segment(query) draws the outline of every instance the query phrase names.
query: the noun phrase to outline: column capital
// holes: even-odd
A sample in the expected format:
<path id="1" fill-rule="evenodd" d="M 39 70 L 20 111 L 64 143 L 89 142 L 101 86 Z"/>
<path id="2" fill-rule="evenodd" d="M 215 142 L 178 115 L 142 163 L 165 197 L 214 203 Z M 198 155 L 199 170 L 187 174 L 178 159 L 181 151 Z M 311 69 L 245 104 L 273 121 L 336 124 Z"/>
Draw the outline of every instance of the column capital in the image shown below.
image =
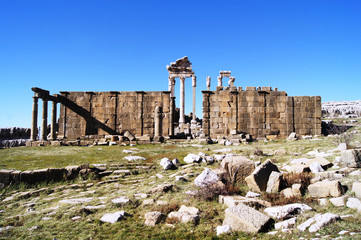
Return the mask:
<path id="1" fill-rule="evenodd" d="M 218 86 L 222 86 L 222 76 L 218 76 L 217 78 L 218 82 Z"/>
<path id="2" fill-rule="evenodd" d="M 184 82 L 185 81 L 185 77 L 179 77 L 180 81 Z"/>

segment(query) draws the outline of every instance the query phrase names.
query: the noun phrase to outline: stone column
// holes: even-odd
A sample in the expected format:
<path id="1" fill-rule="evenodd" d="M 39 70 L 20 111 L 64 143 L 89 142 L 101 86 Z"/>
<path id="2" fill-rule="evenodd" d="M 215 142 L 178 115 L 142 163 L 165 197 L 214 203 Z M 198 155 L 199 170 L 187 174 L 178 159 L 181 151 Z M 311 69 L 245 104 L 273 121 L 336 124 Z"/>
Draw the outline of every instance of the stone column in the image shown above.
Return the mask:
<path id="1" fill-rule="evenodd" d="M 196 125 L 196 113 L 195 115 L 196 111 L 196 76 L 192 76 L 192 80 L 193 94 L 193 108 L 192 121 L 192 125 Z"/>
<path id="2" fill-rule="evenodd" d="M 55 140 L 56 138 L 56 126 L 57 110 L 57 103 L 58 102 L 52 101 L 52 109 L 51 126 L 51 140 Z"/>
<path id="3" fill-rule="evenodd" d="M 169 136 L 173 136 L 174 134 L 174 117 L 175 101 L 175 97 L 171 97 L 170 100 L 170 107 L 169 124 Z"/>
<path id="4" fill-rule="evenodd" d="M 34 95 L 33 100 L 32 118 L 31 133 L 31 141 L 36 141 L 37 139 L 37 125 L 38 107 L 38 97 L 35 97 Z"/>
<path id="5" fill-rule="evenodd" d="M 179 124 L 184 124 L 185 122 L 185 77 L 180 77 L 180 113 Z"/>
<path id="6" fill-rule="evenodd" d="M 218 86 L 222 86 L 222 77 L 220 76 L 217 77 L 218 81 Z"/>
<path id="7" fill-rule="evenodd" d="M 162 108 L 158 106 L 156 106 L 155 109 L 154 124 L 155 124 L 154 129 L 154 138 L 157 137 L 161 136 L 161 114 Z"/>
<path id="8" fill-rule="evenodd" d="M 174 97 L 174 93 L 175 83 L 175 79 L 173 76 L 171 79 L 171 97 Z"/>
<path id="9" fill-rule="evenodd" d="M 209 76 L 207 76 L 206 81 L 207 91 L 210 91 L 211 81 L 211 77 Z"/>
<path id="10" fill-rule="evenodd" d="M 43 99 L 42 117 L 42 121 L 41 134 L 41 140 L 47 140 L 47 120 L 48 110 L 47 112 L 48 108 L 48 101 L 47 99 Z"/>

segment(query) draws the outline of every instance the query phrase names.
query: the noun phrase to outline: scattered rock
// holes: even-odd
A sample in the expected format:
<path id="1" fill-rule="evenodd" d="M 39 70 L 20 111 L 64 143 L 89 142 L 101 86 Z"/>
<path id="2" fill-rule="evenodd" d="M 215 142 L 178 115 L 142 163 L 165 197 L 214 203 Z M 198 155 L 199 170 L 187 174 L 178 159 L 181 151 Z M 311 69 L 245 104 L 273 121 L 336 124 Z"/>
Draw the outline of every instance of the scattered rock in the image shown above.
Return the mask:
<path id="1" fill-rule="evenodd" d="M 231 227 L 229 225 L 225 225 L 223 226 L 217 226 L 216 230 L 217 234 L 217 236 L 221 235 L 222 234 L 227 234 L 231 232 Z"/>
<path id="2" fill-rule="evenodd" d="M 289 204 L 282 206 L 269 207 L 265 209 L 264 210 L 264 211 L 267 215 L 277 219 L 285 219 L 293 217 L 298 214 L 303 212 L 312 210 L 312 208 L 305 204 L 295 203 L 293 204 Z"/>
<path id="3" fill-rule="evenodd" d="M 171 212 L 167 217 L 175 221 L 185 223 L 190 222 L 194 223 L 198 223 L 199 219 L 199 209 L 198 209 L 194 207 L 187 207 L 183 205 L 182 205 L 178 212 Z"/>
<path id="4" fill-rule="evenodd" d="M 354 182 L 352 186 L 352 192 L 354 192 L 356 197 L 359 198 L 361 198 L 361 182 Z"/>
<path id="5" fill-rule="evenodd" d="M 276 223 L 275 225 L 275 229 L 279 230 L 283 229 L 287 229 L 292 228 L 295 226 L 297 219 L 298 218 L 294 217 L 292 218 L 291 218 L 282 222 Z"/>
<path id="6" fill-rule="evenodd" d="M 254 162 L 246 157 L 242 156 L 227 156 L 221 161 L 221 166 L 224 170 L 230 174 L 233 182 L 243 183 L 244 182 L 246 177 L 248 176 L 254 171 L 255 167 Z"/>
<path id="7" fill-rule="evenodd" d="M 115 199 L 113 199 L 110 201 L 114 204 L 124 205 L 130 203 L 130 199 L 127 198 L 123 196 Z"/>
<path id="8" fill-rule="evenodd" d="M 282 149 L 278 149 L 274 151 L 274 155 L 275 155 L 278 156 L 276 155 L 281 156 L 286 154 L 286 150 Z"/>
<path id="9" fill-rule="evenodd" d="M 248 191 L 245 197 L 248 198 L 253 198 L 261 196 L 261 194 L 249 191 L 249 193 Z"/>
<path id="10" fill-rule="evenodd" d="M 340 216 L 330 213 L 327 213 L 323 214 L 318 214 L 311 218 L 306 221 L 297 227 L 300 231 L 305 231 L 309 226 L 309 232 L 316 232 L 322 228 L 323 227 L 331 223 L 337 221 L 335 220 L 340 220 Z"/>
<path id="11" fill-rule="evenodd" d="M 146 205 L 152 205 L 156 202 L 155 201 L 154 199 L 147 199 L 143 200 L 143 203 L 141 204 Z"/>
<path id="12" fill-rule="evenodd" d="M 267 183 L 267 187 L 266 192 L 271 193 L 276 193 L 280 191 L 283 187 L 285 183 L 284 184 L 283 174 L 279 172 L 273 171 L 272 171 L 270 175 Z"/>
<path id="13" fill-rule="evenodd" d="M 340 143 L 337 148 L 338 151 L 343 151 L 348 149 L 346 148 L 348 148 L 346 143 Z"/>
<path id="14" fill-rule="evenodd" d="M 341 207 L 345 206 L 345 198 L 346 200 L 345 196 L 341 196 L 341 197 L 334 198 L 330 198 L 329 200 L 333 205 L 337 207 Z"/>
<path id="15" fill-rule="evenodd" d="M 250 207 L 257 209 L 268 207 L 272 206 L 270 205 L 272 204 L 264 200 L 253 198 L 249 198 L 241 196 L 233 195 L 235 196 L 228 196 L 220 195 L 219 198 L 219 203 L 223 203 L 228 207 L 232 207 L 242 203 Z"/>
<path id="16" fill-rule="evenodd" d="M 170 159 L 166 158 L 162 158 L 160 162 L 160 165 L 164 168 L 162 169 L 167 170 L 176 169 L 176 167 Z"/>
<path id="17" fill-rule="evenodd" d="M 267 184 L 269 177 L 272 172 L 272 171 L 279 172 L 280 172 L 277 167 L 277 166 L 272 163 L 271 160 L 267 160 L 255 169 L 252 173 L 252 174 L 245 178 L 245 180 L 247 184 L 251 191 L 260 192 L 265 191 L 267 188 Z"/>
<path id="18" fill-rule="evenodd" d="M 152 194 L 157 192 L 161 192 L 176 191 L 177 188 L 176 185 L 170 184 L 161 184 L 163 185 L 158 185 L 158 186 L 150 190 L 149 193 Z"/>
<path id="19" fill-rule="evenodd" d="M 198 175 L 194 181 L 195 184 L 199 187 L 203 187 L 217 183 L 219 180 L 219 178 L 217 174 L 208 168 L 204 168 L 206 169 L 199 175 Z"/>
<path id="20" fill-rule="evenodd" d="M 357 198 L 348 198 L 346 205 L 347 207 L 358 210 L 358 212 L 361 212 L 361 201 Z"/>
<path id="21" fill-rule="evenodd" d="M 92 201 L 94 199 L 90 197 L 88 198 L 78 198 L 68 199 L 60 200 L 59 203 L 68 204 L 79 204 Z"/>
<path id="22" fill-rule="evenodd" d="M 123 158 L 127 159 L 125 160 L 131 161 L 146 160 L 146 158 L 139 156 L 127 156 Z"/>
<path id="23" fill-rule="evenodd" d="M 188 154 L 184 159 L 183 158 L 184 162 L 189 163 L 198 163 L 202 161 L 202 157 L 198 155 L 194 154 L 190 154 L 192 153 Z"/>
<path id="24" fill-rule="evenodd" d="M 124 218 L 125 214 L 125 212 L 123 211 L 117 211 L 119 212 L 112 213 L 108 213 L 104 214 L 100 220 L 102 222 L 115 223 L 115 222 L 119 221 Z"/>
<path id="25" fill-rule="evenodd" d="M 311 197 L 320 198 L 329 197 L 327 196 L 337 197 L 341 196 L 343 193 L 343 188 L 340 182 L 336 180 L 330 182 L 327 178 L 326 180 L 319 182 L 314 183 L 308 186 L 308 191 Z"/>
<path id="26" fill-rule="evenodd" d="M 228 225 L 235 231 L 241 231 L 249 233 L 255 233 L 267 230 L 273 222 L 273 220 L 264 214 L 252 208 L 241 203 L 236 206 L 230 207 L 225 210 L 225 218 L 222 225 Z"/>
<path id="27" fill-rule="evenodd" d="M 163 217 L 164 217 L 162 213 L 157 211 L 152 211 L 154 212 L 149 212 L 145 214 L 145 225 L 150 226 L 154 226 L 162 221 Z"/>
<path id="28" fill-rule="evenodd" d="M 316 162 L 311 163 L 309 166 L 309 168 L 313 174 L 314 173 L 323 172 L 324 170 L 319 163 L 315 161 Z"/>
<path id="29" fill-rule="evenodd" d="M 353 149 L 349 150 L 346 150 L 341 152 L 341 155 L 342 161 L 347 167 L 354 168 L 360 168 L 361 166 L 361 149 Z"/>

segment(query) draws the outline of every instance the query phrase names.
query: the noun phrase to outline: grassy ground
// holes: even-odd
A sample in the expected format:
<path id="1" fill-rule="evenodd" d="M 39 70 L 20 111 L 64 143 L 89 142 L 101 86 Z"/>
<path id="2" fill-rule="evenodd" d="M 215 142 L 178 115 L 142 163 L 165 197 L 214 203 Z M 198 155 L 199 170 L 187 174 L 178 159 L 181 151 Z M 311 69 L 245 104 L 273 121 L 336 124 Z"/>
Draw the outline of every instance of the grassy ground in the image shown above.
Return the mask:
<path id="1" fill-rule="evenodd" d="M 223 223 L 225 206 L 215 201 L 206 201 L 188 196 L 184 192 L 196 189 L 192 183 L 199 173 L 203 171 L 204 167 L 217 168 L 220 163 L 209 165 L 200 164 L 190 168 L 167 171 L 162 170 L 159 166 L 160 159 L 164 157 L 180 159 L 183 164 L 182 159 L 189 153 L 196 153 L 203 152 L 211 156 L 214 150 L 226 147 L 215 144 L 211 145 L 198 145 L 195 141 L 177 144 L 172 143 L 149 145 L 136 145 L 136 153 L 130 154 L 145 157 L 147 163 L 153 163 L 158 167 L 134 175 L 130 175 L 120 179 L 116 182 L 103 184 L 98 180 L 86 180 L 78 179 L 72 182 L 50 183 L 43 183 L 36 186 L 17 185 L 10 188 L 5 194 L 0 205 L 0 239 L 298 239 L 302 237 L 307 239 L 322 236 L 333 238 L 339 237 L 338 231 L 345 230 L 357 233 L 352 236 L 345 234 L 343 239 L 361 239 L 360 231 L 361 215 L 353 210 L 345 207 L 338 208 L 330 206 L 323 207 L 311 202 L 310 206 L 316 210 L 299 217 L 301 222 L 317 212 L 330 212 L 341 215 L 352 214 L 351 218 L 331 224 L 317 233 L 300 232 L 296 230 L 291 233 L 278 233 L 273 236 L 263 233 L 255 235 L 239 232 L 217 238 L 215 228 Z M 128 146 L 98 146 L 93 147 L 49 147 L 0 149 L 0 167 L 6 169 L 27 170 L 54 167 L 61 167 L 86 163 L 126 163 L 124 157 L 130 155 L 122 151 L 135 148 Z M 326 151 L 336 148 L 339 141 L 337 137 L 321 137 L 316 140 L 257 142 L 247 145 L 229 146 L 232 153 L 244 155 L 256 161 L 262 161 L 271 158 L 280 166 L 292 159 L 304 157 L 311 157 L 306 153 L 313 150 Z M 201 209 L 200 220 L 198 225 L 177 223 L 170 225 L 163 223 L 152 227 L 144 226 L 144 216 L 146 212 L 158 210 L 166 214 L 177 209 L 182 205 L 193 206 Z M 133 194 L 140 193 L 146 193 L 151 189 L 162 183 L 175 184 L 179 189 L 173 192 L 151 194 L 148 199 L 168 201 L 166 205 L 161 206 L 157 204 L 142 206 L 143 199 L 136 199 Z M 106 213 L 111 213 L 122 210 L 130 214 L 126 219 L 114 224 L 102 223 L 98 220 Z M 121 196 L 125 196 L 131 199 L 132 203 L 124 206 L 114 205 L 110 200 Z M 77 204 L 66 204 L 59 201 L 72 198 L 90 198 L 89 202 Z M 190 174 L 189 182 L 175 182 L 174 173 L 181 175 Z M 106 205 L 98 210 L 87 211 L 83 208 L 90 205 L 95 206 Z M 280 156 L 272 155 L 276 149 L 285 149 L 287 154 Z M 354 134 L 352 145 L 358 145 L 361 139 L 359 134 Z M 265 153 L 261 157 L 253 154 L 255 149 L 260 149 Z M 341 154 L 337 152 L 328 160 L 332 161 Z M 154 177 L 158 173 L 162 174 L 163 178 Z M 35 193 L 38 189 L 44 189 L 41 193 Z M 344 182 L 351 182 L 350 178 L 346 178 Z M 71 220 L 77 216 L 81 218 L 77 220 Z M 247 186 L 241 186 L 247 192 Z M 23 192 L 33 193 L 31 196 Z M 351 181 L 361 179 L 357 177 Z M 348 191 L 346 195 L 353 195 Z"/>

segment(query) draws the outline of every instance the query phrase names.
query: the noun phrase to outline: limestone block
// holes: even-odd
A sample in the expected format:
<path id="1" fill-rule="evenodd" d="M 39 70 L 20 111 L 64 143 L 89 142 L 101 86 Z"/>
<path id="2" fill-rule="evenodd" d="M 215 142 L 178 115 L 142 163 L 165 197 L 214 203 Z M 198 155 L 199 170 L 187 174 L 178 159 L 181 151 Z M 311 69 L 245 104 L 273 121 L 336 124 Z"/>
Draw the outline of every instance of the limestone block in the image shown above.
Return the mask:
<path id="1" fill-rule="evenodd" d="M 322 198 L 330 196 L 334 197 L 338 197 L 342 195 L 343 193 L 343 189 L 341 184 L 339 181 L 335 180 L 333 181 L 325 180 L 323 181 L 314 183 L 308 186 L 308 191 L 311 197 Z"/>
<path id="2" fill-rule="evenodd" d="M 272 171 L 270 175 L 267 183 L 267 187 L 266 192 L 271 193 L 276 193 L 280 191 L 284 185 L 284 183 L 283 174 L 279 172 L 275 171 Z"/>
<path id="3" fill-rule="evenodd" d="M 351 150 L 346 150 L 341 152 L 341 154 L 342 162 L 348 167 L 356 168 L 360 168 L 361 166 L 361 149 L 349 149 Z"/>
<path id="4" fill-rule="evenodd" d="M 49 169 L 39 169 L 37 170 L 33 170 L 32 175 L 33 175 L 32 177 L 34 182 L 38 183 L 39 182 L 44 182 L 49 180 Z"/>
<path id="5" fill-rule="evenodd" d="M 33 180 L 32 175 L 32 171 L 24 171 L 20 173 L 20 181 L 23 182 L 31 184 L 34 183 Z"/>
<path id="6" fill-rule="evenodd" d="M 235 182 L 242 183 L 244 182 L 246 177 L 250 175 L 254 170 L 255 166 L 253 161 L 244 156 L 228 156 L 223 159 L 221 163 L 221 167 L 230 174 L 233 180 L 234 178 Z"/>
<path id="7" fill-rule="evenodd" d="M 235 231 L 241 231 L 249 233 L 255 233 L 259 232 L 264 231 L 273 223 L 273 220 L 264 214 L 252 208 L 241 203 L 236 206 L 225 209 L 225 218 L 222 225 L 228 225 Z"/>
<path id="8" fill-rule="evenodd" d="M 264 191 L 267 189 L 267 184 L 269 177 L 272 172 L 272 171 L 279 172 L 277 166 L 272 163 L 271 160 L 267 160 L 255 169 L 250 176 L 246 177 L 245 180 L 247 184 L 251 191 L 259 192 Z"/>
<path id="9" fill-rule="evenodd" d="M 152 211 L 154 212 L 149 212 L 145 214 L 145 225 L 150 226 L 154 226 L 159 223 L 160 223 L 163 217 L 163 215 L 162 213 L 157 211 Z"/>
<path id="10" fill-rule="evenodd" d="M 49 171 L 49 180 L 52 181 L 59 181 L 63 180 L 67 173 L 67 170 L 63 168 L 50 168 Z"/>
<path id="11" fill-rule="evenodd" d="M 288 204 L 283 206 L 279 206 L 269 207 L 263 210 L 269 216 L 278 219 L 284 219 L 288 218 L 293 217 L 298 214 L 308 211 L 310 211 L 313 209 L 312 208 L 305 204 L 295 203 L 291 204 Z"/>
<path id="12" fill-rule="evenodd" d="M 352 186 L 352 192 L 354 192 L 357 198 L 361 198 L 361 182 L 354 182 Z"/>
<path id="13" fill-rule="evenodd" d="M 10 181 L 11 177 L 10 177 L 12 172 L 14 171 L 11 170 L 0 170 L 0 183 L 2 183 L 6 185 L 10 183 Z"/>

